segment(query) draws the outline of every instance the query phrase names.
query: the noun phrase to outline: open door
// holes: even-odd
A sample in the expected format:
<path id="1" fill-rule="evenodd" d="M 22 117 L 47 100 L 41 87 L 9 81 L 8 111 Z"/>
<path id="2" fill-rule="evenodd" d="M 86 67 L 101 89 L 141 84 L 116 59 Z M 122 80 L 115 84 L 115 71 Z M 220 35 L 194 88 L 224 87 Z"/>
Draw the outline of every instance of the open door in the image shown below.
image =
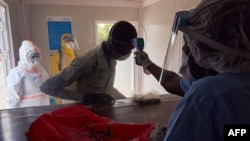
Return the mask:
<path id="1" fill-rule="evenodd" d="M 11 40 L 11 33 L 9 24 L 8 11 L 7 12 L 8 8 L 7 5 L 1 1 L 0 2 L 0 109 L 5 109 L 5 102 L 7 94 L 6 93 L 6 78 L 10 69 L 14 66 L 13 48 Z"/>

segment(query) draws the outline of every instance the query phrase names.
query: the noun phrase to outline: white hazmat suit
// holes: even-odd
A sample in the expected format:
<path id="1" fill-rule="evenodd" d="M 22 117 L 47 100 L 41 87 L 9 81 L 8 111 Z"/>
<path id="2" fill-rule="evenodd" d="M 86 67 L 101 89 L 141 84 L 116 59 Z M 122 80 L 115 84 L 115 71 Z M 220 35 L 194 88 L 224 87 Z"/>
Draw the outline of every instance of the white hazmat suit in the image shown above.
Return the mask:
<path id="1" fill-rule="evenodd" d="M 49 105 L 49 96 L 40 91 L 40 87 L 43 82 L 49 78 L 49 76 L 45 70 L 40 64 L 39 62 L 41 58 L 41 54 L 40 50 L 33 42 L 26 40 L 25 39 L 22 43 L 21 47 L 19 49 L 19 55 L 20 59 L 18 63 L 18 66 L 12 69 L 9 73 L 7 77 L 7 94 L 8 92 L 7 101 L 7 108 L 10 108 L 27 107 L 45 105 Z"/>

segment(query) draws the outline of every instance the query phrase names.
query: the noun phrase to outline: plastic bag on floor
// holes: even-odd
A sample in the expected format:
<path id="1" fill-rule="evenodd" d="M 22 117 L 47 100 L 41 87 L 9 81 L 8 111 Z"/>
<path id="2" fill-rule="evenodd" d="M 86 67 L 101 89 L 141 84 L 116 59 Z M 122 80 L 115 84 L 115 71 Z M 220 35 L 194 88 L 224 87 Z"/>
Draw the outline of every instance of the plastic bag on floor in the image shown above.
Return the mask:
<path id="1" fill-rule="evenodd" d="M 29 130 L 25 135 L 29 141 L 149 141 L 149 136 L 151 132 L 154 128 L 155 124 L 151 123 L 143 124 L 121 124 L 117 123 L 110 119 L 105 117 L 99 116 L 95 114 L 84 106 L 78 106 L 72 106 L 64 108 L 59 109 L 49 113 L 46 113 L 37 118 L 30 126 Z"/>

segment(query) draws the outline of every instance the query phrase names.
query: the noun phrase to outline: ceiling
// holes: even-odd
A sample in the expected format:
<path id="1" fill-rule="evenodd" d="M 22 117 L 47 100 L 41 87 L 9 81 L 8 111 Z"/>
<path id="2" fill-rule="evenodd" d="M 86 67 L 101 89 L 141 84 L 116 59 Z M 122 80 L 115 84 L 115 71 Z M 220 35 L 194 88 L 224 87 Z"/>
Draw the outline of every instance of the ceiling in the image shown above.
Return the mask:
<path id="1" fill-rule="evenodd" d="M 26 4 L 49 4 L 72 5 L 81 5 L 98 6 L 103 6 L 120 7 L 144 7 L 154 3 L 160 0 L 24 0 L 22 1 Z"/>

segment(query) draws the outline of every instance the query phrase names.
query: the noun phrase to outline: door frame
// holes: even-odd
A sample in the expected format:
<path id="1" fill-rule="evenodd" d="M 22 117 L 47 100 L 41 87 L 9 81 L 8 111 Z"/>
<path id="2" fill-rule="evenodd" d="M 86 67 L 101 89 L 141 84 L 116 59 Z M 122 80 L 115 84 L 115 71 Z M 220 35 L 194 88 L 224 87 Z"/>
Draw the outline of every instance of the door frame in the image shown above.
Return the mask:
<path id="1" fill-rule="evenodd" d="M 1 17 L 0 22 L 2 22 L 2 32 L 0 29 L 2 40 L 1 47 L 0 47 L 2 55 L 4 55 L 5 56 L 4 65 L 5 76 L 7 77 L 8 73 L 15 65 L 13 49 L 13 45 L 11 29 L 10 22 L 9 10 L 8 6 L 4 1 L 0 0 L 0 15 Z"/>

